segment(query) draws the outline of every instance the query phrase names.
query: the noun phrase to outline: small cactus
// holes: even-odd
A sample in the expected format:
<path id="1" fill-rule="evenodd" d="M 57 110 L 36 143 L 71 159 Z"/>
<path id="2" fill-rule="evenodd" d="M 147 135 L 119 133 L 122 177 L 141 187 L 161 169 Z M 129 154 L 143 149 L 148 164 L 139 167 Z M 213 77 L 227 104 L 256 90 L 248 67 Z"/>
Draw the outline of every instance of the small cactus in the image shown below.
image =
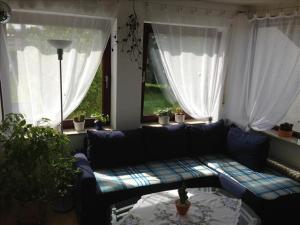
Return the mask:
<path id="1" fill-rule="evenodd" d="M 188 199 L 188 197 L 185 184 L 183 183 L 179 189 L 178 190 L 178 194 L 180 199 L 180 203 L 183 204 L 185 204 Z"/>

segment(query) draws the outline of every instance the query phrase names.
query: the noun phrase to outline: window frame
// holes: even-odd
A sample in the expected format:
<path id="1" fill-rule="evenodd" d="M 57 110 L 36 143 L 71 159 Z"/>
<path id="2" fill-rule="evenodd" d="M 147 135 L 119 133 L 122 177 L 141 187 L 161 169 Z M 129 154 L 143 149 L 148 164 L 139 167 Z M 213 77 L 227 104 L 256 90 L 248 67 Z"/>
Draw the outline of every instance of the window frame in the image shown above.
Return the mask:
<path id="1" fill-rule="evenodd" d="M 111 100 L 111 36 L 108 41 L 105 49 L 103 55 L 101 63 L 102 71 L 103 72 L 102 77 L 102 113 L 110 116 Z M 73 119 L 67 119 L 63 121 L 63 129 L 74 129 Z M 94 125 L 94 119 L 92 118 L 86 118 L 85 121 L 85 126 L 86 128 L 93 127 Z M 109 125 L 110 121 L 105 124 L 105 125 Z"/>

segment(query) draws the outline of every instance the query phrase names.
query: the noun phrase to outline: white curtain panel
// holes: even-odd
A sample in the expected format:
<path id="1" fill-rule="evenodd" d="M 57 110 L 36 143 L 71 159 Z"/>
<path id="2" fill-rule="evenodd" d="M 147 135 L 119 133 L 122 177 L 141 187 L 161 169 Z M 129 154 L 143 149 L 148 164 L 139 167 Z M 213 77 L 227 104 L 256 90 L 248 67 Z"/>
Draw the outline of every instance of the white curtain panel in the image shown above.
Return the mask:
<path id="1" fill-rule="evenodd" d="M 247 18 L 244 14 L 238 14 L 234 19 L 232 24 L 232 28 L 228 58 L 227 74 L 225 83 L 224 98 L 224 106 L 223 113 L 222 117 L 228 119 L 243 128 L 247 125 L 247 117 L 245 109 L 245 92 L 246 84 L 244 76 L 245 69 L 245 65 L 247 58 L 248 45 L 249 41 L 250 33 L 250 24 Z"/>
<path id="2" fill-rule="evenodd" d="M 35 124 L 42 118 L 49 118 L 54 126 L 58 125 L 60 121 L 59 61 L 58 61 L 56 49 L 47 42 L 48 39 L 64 39 L 73 41 L 71 46 L 64 50 L 62 65 L 63 109 L 63 117 L 67 118 L 69 114 L 73 112 L 81 102 L 86 94 L 92 82 L 98 68 L 110 34 L 111 24 L 111 19 L 103 19 L 96 17 L 85 17 L 58 15 L 42 13 L 25 12 L 13 12 L 14 19 L 7 26 L 7 32 L 6 37 L 9 60 L 9 74 L 4 74 L 3 83 L 3 87 L 5 103 L 4 105 L 5 113 L 11 112 L 24 114 L 29 122 Z M 26 23 L 29 21 L 36 21 L 33 23 Z"/>
<path id="3" fill-rule="evenodd" d="M 153 24 L 152 25 L 153 29 L 167 78 L 179 104 L 188 114 L 197 119 L 201 119 L 211 117 L 215 120 L 218 119 L 222 97 L 222 93 L 224 81 L 225 67 L 225 56 L 228 40 L 228 29 L 224 28 L 220 29 L 216 28 L 200 27 Z"/>
<path id="4" fill-rule="evenodd" d="M 148 47 L 149 65 L 154 74 L 156 82 L 161 85 L 165 88 L 162 88 L 163 93 L 166 98 L 170 103 L 174 104 L 177 102 L 173 92 L 168 81 L 163 65 L 158 47 L 156 43 L 154 35 L 152 37 L 152 34 L 149 38 L 148 43 Z"/>
<path id="5" fill-rule="evenodd" d="M 245 118 L 242 125 L 250 127 L 256 130 L 268 130 L 278 123 L 288 111 L 293 102 L 300 92 L 300 34 L 300 16 L 281 16 L 274 18 L 268 16 L 265 18 L 255 18 L 250 21 L 250 35 L 244 73 L 239 74 L 242 76 L 245 83 L 238 88 L 229 90 L 235 92 L 236 96 L 228 100 L 232 102 L 244 102 Z M 240 91 L 245 91 L 245 95 L 239 95 Z M 232 111 L 235 110 L 234 104 L 231 103 Z M 240 60 L 236 63 L 242 63 Z M 238 74 L 231 74 L 236 76 Z"/>

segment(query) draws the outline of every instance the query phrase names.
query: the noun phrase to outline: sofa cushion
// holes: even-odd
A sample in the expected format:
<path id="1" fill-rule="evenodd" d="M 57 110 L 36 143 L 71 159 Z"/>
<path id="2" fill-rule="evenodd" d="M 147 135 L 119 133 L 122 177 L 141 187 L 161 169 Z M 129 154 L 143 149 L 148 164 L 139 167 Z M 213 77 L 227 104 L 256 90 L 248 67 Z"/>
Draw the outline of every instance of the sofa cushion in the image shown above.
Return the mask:
<path id="1" fill-rule="evenodd" d="M 144 144 L 148 161 L 151 160 L 160 160 L 174 158 L 178 157 L 187 156 L 187 151 L 186 130 L 184 124 L 174 125 L 170 125 L 159 127 L 143 126 L 143 136 Z"/>
<path id="2" fill-rule="evenodd" d="M 88 150 L 89 158 L 91 161 L 93 169 L 106 168 L 122 166 L 136 164 L 144 162 L 146 159 L 143 154 L 142 133 L 141 129 L 134 129 L 136 130 L 121 131 L 87 130 Z"/>
<path id="3" fill-rule="evenodd" d="M 247 132 L 237 127 L 233 127 L 229 129 L 227 137 L 227 149 L 232 158 L 243 164 L 256 171 L 262 171 L 265 167 L 268 154 L 269 150 L 269 138 L 264 135 L 252 132 Z"/>
<path id="4" fill-rule="evenodd" d="M 213 155 L 208 155 L 199 157 L 199 160 L 210 168 L 222 174 L 238 183 L 238 184 L 251 192 L 256 196 L 268 200 L 272 200 L 282 196 L 298 193 L 300 193 L 300 183 L 293 180 L 268 168 L 263 172 L 256 172 L 234 160 L 220 154 Z"/>
<path id="5" fill-rule="evenodd" d="M 205 124 L 189 125 L 188 129 L 189 131 L 189 151 L 190 155 L 195 156 L 214 153 L 219 152 L 223 152 L 226 145 L 226 142 L 227 128 L 225 125 L 223 120 L 220 120 L 217 122 L 209 124 Z"/>
<path id="6" fill-rule="evenodd" d="M 148 162 L 140 165 L 128 167 L 122 167 L 113 169 L 95 170 L 94 173 L 99 190 L 103 193 L 105 193 L 147 186 L 158 184 L 167 184 L 185 180 L 203 177 L 216 176 L 215 172 L 204 165 L 197 160 L 189 158 L 179 158 L 179 159 L 159 161 Z"/>

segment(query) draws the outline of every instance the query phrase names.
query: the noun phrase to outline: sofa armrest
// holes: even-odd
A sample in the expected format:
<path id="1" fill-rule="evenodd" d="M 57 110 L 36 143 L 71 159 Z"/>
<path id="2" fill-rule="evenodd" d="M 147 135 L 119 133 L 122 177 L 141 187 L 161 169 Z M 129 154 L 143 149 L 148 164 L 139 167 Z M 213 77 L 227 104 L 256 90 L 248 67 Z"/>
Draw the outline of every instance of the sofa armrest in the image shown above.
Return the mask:
<path id="1" fill-rule="evenodd" d="M 96 180 L 89 162 L 84 154 L 80 153 L 78 153 L 73 156 L 76 158 L 75 166 L 80 170 L 80 174 L 78 177 L 75 190 L 76 204 L 76 210 L 77 214 L 80 224 L 86 224 L 88 223 L 84 221 L 87 221 L 91 219 L 91 216 L 96 207 L 97 189 L 96 184 Z"/>

